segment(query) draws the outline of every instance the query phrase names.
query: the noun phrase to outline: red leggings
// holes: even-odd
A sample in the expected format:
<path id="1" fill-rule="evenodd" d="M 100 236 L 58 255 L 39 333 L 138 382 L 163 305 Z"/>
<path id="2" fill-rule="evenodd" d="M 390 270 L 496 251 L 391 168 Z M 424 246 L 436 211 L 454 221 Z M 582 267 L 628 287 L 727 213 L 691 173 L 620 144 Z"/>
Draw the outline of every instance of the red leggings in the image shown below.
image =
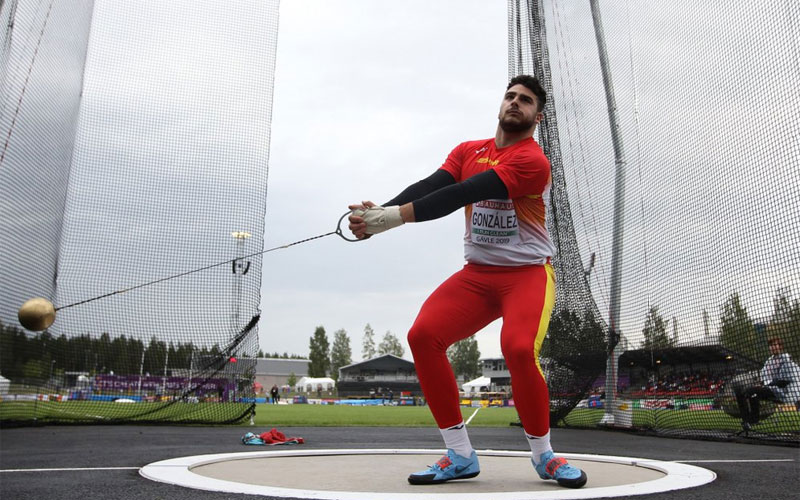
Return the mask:
<path id="1" fill-rule="evenodd" d="M 546 333 L 555 298 L 555 279 L 551 264 L 516 267 L 505 267 L 468 264 L 436 289 L 423 305 L 408 335 L 408 339 L 421 387 L 439 428 L 447 428 L 458 424 L 463 420 L 460 409 L 458 385 L 445 352 L 449 346 L 472 335 L 499 317 L 504 318 L 501 333 L 501 349 L 511 376 L 514 402 L 524 429 L 529 435 L 544 436 L 549 430 L 549 396 L 546 382 L 539 363 L 538 355 Z"/>

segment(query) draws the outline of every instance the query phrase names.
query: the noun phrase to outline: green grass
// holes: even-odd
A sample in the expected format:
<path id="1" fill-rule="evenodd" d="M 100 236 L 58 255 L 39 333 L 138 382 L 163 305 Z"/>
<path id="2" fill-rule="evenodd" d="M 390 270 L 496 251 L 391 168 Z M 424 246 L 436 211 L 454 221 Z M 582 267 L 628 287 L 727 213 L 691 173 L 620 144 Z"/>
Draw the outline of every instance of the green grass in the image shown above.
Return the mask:
<path id="1" fill-rule="evenodd" d="M 311 405 L 307 404 L 285 405 L 275 405 L 261 404 L 256 407 L 255 424 L 261 426 L 430 426 L 434 422 L 427 407 L 417 407 L 365 406 L 361 407 L 341 405 Z"/>
<path id="2" fill-rule="evenodd" d="M 403 427 L 430 426 L 435 424 L 428 407 L 408 406 L 369 406 L 323 405 L 273 405 L 264 404 L 257 405 L 255 423 L 260 426 L 377 426 Z M 513 408 L 486 408 L 480 410 L 470 423 L 470 426 L 481 427 L 506 427 L 518 418 Z M 461 412 L 466 422 L 476 409 L 463 407 Z"/>
<path id="3" fill-rule="evenodd" d="M 0 405 L 0 421 L 39 421 L 110 422 L 118 419 L 132 422 L 154 420 L 196 422 L 211 420 L 213 415 L 224 415 L 226 419 L 237 417 L 247 408 L 247 404 L 225 403 L 175 404 L 166 406 L 162 403 L 143 403 L 127 404 L 108 402 L 74 401 L 61 402 L 3 401 Z M 306 426 L 311 427 L 354 426 L 427 427 L 435 425 L 428 407 L 400 406 L 286 405 L 259 404 L 256 408 L 255 424 L 264 427 L 277 427 Z M 663 410 L 634 409 L 633 414 L 634 428 L 713 430 L 725 432 L 734 432 L 741 429 L 741 422 L 721 411 Z M 518 421 L 515 409 L 509 407 L 483 408 L 475 414 L 476 408 L 462 407 L 462 414 L 465 421 L 471 418 L 470 427 L 508 427 L 510 423 Z M 800 412 L 777 412 L 754 429 L 768 434 L 800 428 Z M 568 426 L 592 428 L 598 424 L 603 415 L 603 409 L 575 409 L 564 419 Z"/>
<path id="4" fill-rule="evenodd" d="M 741 429 L 741 420 L 733 417 L 720 410 L 701 411 L 689 410 L 655 410 L 633 409 L 633 425 L 637 428 L 672 429 L 714 430 L 735 432 Z M 784 430 L 792 429 L 800 431 L 800 412 L 777 412 L 760 424 L 754 427 L 755 430 L 768 433 L 773 432 L 777 429 Z M 567 425 L 579 427 L 593 427 L 599 423 L 603 415 L 603 409 L 574 409 L 564 420 Z"/>
<path id="5" fill-rule="evenodd" d="M 235 418 L 245 412 L 248 404 L 226 403 L 213 403 L 193 404 L 179 403 L 168 405 L 161 403 L 134 403 L 130 404 L 109 402 L 83 401 L 54 402 L 48 401 L 2 401 L 0 405 L 0 421 L 36 421 L 41 422 L 54 421 L 107 423 L 118 419 L 135 421 L 209 421 L 211 415 L 223 415 L 225 419 Z"/>
<path id="6" fill-rule="evenodd" d="M 5 401 L 0 403 L 0 420 L 31 421 L 35 419 L 40 422 L 55 421 L 107 422 L 119 419 L 127 419 L 133 422 L 151 420 L 186 421 L 210 419 L 210 415 L 221 414 L 232 416 L 241 414 L 247 405 L 228 403 L 209 403 L 191 404 L 179 403 L 167 406 L 162 403 L 140 403 L 130 404 L 107 402 L 77 401 L 57 402 Z M 402 427 L 431 426 L 435 424 L 428 407 L 408 406 L 368 406 L 360 407 L 341 405 L 281 405 L 259 404 L 256 408 L 255 424 L 262 426 L 394 426 Z M 469 425 L 480 427 L 507 426 L 518 418 L 513 408 L 483 408 L 475 416 Z M 461 409 L 465 420 L 474 414 L 475 408 L 466 408 Z"/>

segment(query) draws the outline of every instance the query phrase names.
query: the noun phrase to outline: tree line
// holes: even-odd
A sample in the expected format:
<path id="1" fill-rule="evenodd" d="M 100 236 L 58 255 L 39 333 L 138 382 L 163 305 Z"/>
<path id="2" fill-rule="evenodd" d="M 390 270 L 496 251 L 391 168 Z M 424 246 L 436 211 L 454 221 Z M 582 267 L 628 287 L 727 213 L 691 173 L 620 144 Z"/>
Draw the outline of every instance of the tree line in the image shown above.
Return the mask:
<path id="1" fill-rule="evenodd" d="M 352 350 L 349 337 L 345 329 L 340 329 L 334 332 L 333 345 L 330 344 L 324 326 L 318 326 L 309 340 L 309 358 L 308 377 L 324 377 L 329 376 L 338 382 L 338 374 L 339 368 L 352 364 Z M 402 358 L 405 351 L 400 341 L 391 331 L 387 331 L 376 349 L 374 331 L 368 323 L 365 328 L 362 346 L 362 359 L 368 359 L 387 354 L 392 354 Z"/>
<path id="2" fill-rule="evenodd" d="M 17 327 L 0 323 L 0 366 L 3 376 L 12 379 L 46 379 L 64 372 L 85 372 L 93 375 L 100 373 L 137 374 L 142 373 L 163 374 L 166 366 L 168 370 L 179 369 L 189 369 L 194 357 L 217 357 L 223 354 L 219 345 L 198 347 L 190 343 L 168 343 L 153 336 L 147 344 L 141 340 L 123 335 L 112 338 L 107 332 L 95 337 L 86 334 L 68 337 L 63 334 L 56 337 L 48 331 L 35 335 L 28 335 Z"/>
<path id="3" fill-rule="evenodd" d="M 287 359 L 307 359 L 301 355 L 293 354 L 295 353 L 290 354 L 287 352 L 281 353 L 275 352 L 271 353 L 262 351 L 264 350 L 259 349 L 257 356 L 257 358 Z"/>
<path id="4" fill-rule="evenodd" d="M 324 377 L 329 376 L 338 382 L 339 368 L 352 364 L 352 350 L 349 337 L 345 329 L 340 329 L 335 332 L 332 346 L 329 341 L 324 326 L 318 326 L 309 341 L 309 358 L 308 377 Z M 477 344 L 477 340 L 473 336 L 455 344 L 448 349 L 448 357 L 456 375 L 468 380 L 479 376 L 481 372 L 480 355 Z M 405 350 L 399 338 L 390 331 L 386 332 L 380 342 L 376 345 L 374 330 L 369 323 L 365 326 L 362 341 L 362 359 L 366 360 L 388 354 L 403 357 Z"/>
<path id="5" fill-rule="evenodd" d="M 788 289 L 779 289 L 773 300 L 773 311 L 767 320 L 757 321 L 751 317 L 737 292 L 731 293 L 721 307 L 719 334 L 719 343 L 729 350 L 762 363 L 770 355 L 767 344 L 767 339 L 774 336 L 782 339 L 786 351 L 796 360 L 800 360 L 800 299 L 790 299 Z M 641 349 L 663 349 L 677 346 L 679 338 L 677 318 L 665 319 L 657 306 L 651 306 L 645 319 L 645 323 L 642 331 L 643 339 L 640 344 Z M 703 316 L 705 335 L 709 337 L 710 331 L 708 313 L 704 311 Z"/>
<path id="6" fill-rule="evenodd" d="M 109 333 L 93 336 L 86 334 L 76 336 L 54 335 L 48 331 L 32 335 L 17 327 L 0 323 L 0 367 L 3 376 L 12 379 L 45 380 L 67 372 L 81 372 L 91 374 L 163 374 L 165 370 L 190 369 L 194 357 L 201 359 L 208 357 L 215 358 L 224 355 L 218 344 L 200 347 L 190 343 L 173 343 L 152 337 L 148 343 L 136 338 L 123 335 L 112 337 Z M 338 369 L 352 363 L 352 350 L 348 333 L 344 329 L 336 330 L 331 347 L 324 327 L 318 326 L 309 341 L 309 376 L 316 377 L 330 376 L 338 380 Z M 470 379 L 480 375 L 480 355 L 474 337 L 456 344 L 447 351 L 457 375 Z M 368 359 L 387 354 L 403 357 L 405 349 L 397 336 L 388 330 L 376 346 L 374 329 L 366 324 L 362 346 L 362 359 Z M 300 355 L 259 350 L 257 358 L 307 359 Z"/>
<path id="7" fill-rule="evenodd" d="M 83 335 L 68 337 L 63 334 L 57 337 L 47 331 L 36 335 L 28 335 L 17 327 L 0 323 L 0 367 L 5 377 L 16 379 L 43 379 L 66 371 L 100 373 L 136 374 L 141 373 L 162 374 L 165 369 L 189 369 L 193 356 L 219 356 L 223 353 L 218 345 L 200 347 L 190 343 L 168 343 L 153 336 L 147 344 L 141 340 L 123 335 L 113 338 L 107 332 L 97 336 Z M 720 308 L 719 343 L 728 349 L 762 363 L 769 355 L 766 339 L 772 336 L 781 337 L 787 352 L 795 359 L 800 359 L 800 300 L 790 298 L 786 290 L 780 289 L 774 298 L 772 315 L 765 321 L 757 322 L 751 317 L 737 292 L 733 292 Z M 581 315 L 573 311 L 562 310 L 555 313 L 551 320 L 548 335 L 542 347 L 542 356 L 575 366 L 600 363 L 606 348 L 605 328 L 600 321 L 589 313 Z M 309 376 L 338 378 L 338 369 L 352 363 L 352 350 L 347 332 L 343 329 L 335 331 L 332 346 L 323 327 L 318 326 L 309 341 Z M 640 349 L 663 349 L 677 346 L 679 337 L 677 318 L 666 319 L 655 305 L 650 307 L 645 319 Z M 447 353 L 454 371 L 458 377 L 468 380 L 481 375 L 480 355 L 474 336 L 452 345 Z M 368 359 L 387 354 L 403 357 L 405 351 L 399 339 L 389 330 L 377 344 L 373 328 L 367 323 L 362 342 L 362 359 Z M 258 356 L 288 359 L 305 359 L 297 354 L 259 352 Z M 708 314 L 704 311 L 704 321 L 709 335 Z"/>

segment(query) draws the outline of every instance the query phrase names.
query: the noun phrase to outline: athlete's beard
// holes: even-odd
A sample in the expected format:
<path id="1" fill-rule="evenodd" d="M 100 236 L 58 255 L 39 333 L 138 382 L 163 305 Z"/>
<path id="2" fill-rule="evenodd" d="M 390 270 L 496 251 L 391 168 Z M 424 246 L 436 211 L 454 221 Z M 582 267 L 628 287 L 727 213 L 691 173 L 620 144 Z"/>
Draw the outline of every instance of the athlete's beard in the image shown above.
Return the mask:
<path id="1" fill-rule="evenodd" d="M 527 130 L 534 126 L 534 121 L 533 119 L 518 121 L 505 120 L 502 117 L 499 121 L 499 125 L 501 129 L 505 132 L 513 133 Z"/>

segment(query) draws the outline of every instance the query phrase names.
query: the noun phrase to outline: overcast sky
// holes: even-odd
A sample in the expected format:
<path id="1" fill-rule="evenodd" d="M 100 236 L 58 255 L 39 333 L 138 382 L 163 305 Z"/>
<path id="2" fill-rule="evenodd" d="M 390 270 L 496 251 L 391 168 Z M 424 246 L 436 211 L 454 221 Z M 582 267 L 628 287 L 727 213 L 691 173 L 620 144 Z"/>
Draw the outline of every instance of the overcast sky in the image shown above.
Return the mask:
<path id="1" fill-rule="evenodd" d="M 798 159 L 797 87 L 798 11 L 778 2 L 729 4 L 678 2 L 668 4 L 600 2 L 627 158 L 627 181 L 622 328 L 637 347 L 647 308 L 657 306 L 666 320 L 675 319 L 684 342 L 703 340 L 703 310 L 709 315 L 711 333 L 717 333 L 721 305 L 731 292 L 739 292 L 754 319 L 767 319 L 778 287 L 800 293 L 800 252 L 790 241 L 798 239 Z M 438 166 L 456 142 L 493 136 L 496 114 L 507 73 L 507 6 L 503 1 L 406 3 L 344 1 L 315 3 L 285 2 L 281 5 L 266 234 L 267 246 L 325 231 L 349 202 L 365 199 L 381 202 Z M 387 329 L 403 338 L 427 294 L 462 264 L 462 218 L 459 212 L 439 221 L 402 227 L 357 245 L 331 239 L 269 254 L 264 261 L 261 338 L 264 349 L 305 353 L 314 326 L 348 330 L 356 360 L 365 323 L 370 323 L 379 338 Z M 589 282 L 604 316 L 608 314 L 614 158 L 589 3 L 544 2 L 562 148 L 573 216 L 584 262 L 595 251 L 598 261 Z M 477 335 L 482 356 L 499 356 L 499 321 Z"/>
<path id="2" fill-rule="evenodd" d="M 266 224 L 266 247 L 275 246 L 332 230 L 348 204 L 368 199 L 380 204 L 439 167 L 452 148 L 462 141 L 494 136 L 496 117 L 507 80 L 507 17 L 505 0 L 484 1 L 402 2 L 347 1 L 281 2 Z M 323 325 L 332 341 L 334 331 L 343 328 L 349 333 L 355 361 L 360 358 L 362 333 L 367 322 L 375 329 L 377 342 L 389 330 L 402 340 L 410 360 L 405 336 L 425 298 L 439 283 L 463 265 L 463 217 L 459 213 L 431 223 L 405 226 L 362 243 L 347 243 L 335 236 L 267 254 L 263 262 L 261 344 L 264 350 L 305 354 L 316 326 Z M 496 324 L 478 337 L 482 354 L 499 355 Z"/>
<path id="3" fill-rule="evenodd" d="M 59 305 L 262 249 L 274 247 L 332 231 L 348 204 L 366 199 L 381 203 L 438 168 L 452 148 L 462 141 L 492 137 L 508 73 L 508 17 L 506 0 L 379 1 L 375 0 L 285 0 L 276 13 L 269 3 L 244 0 L 222 3 L 97 0 L 93 17 L 59 267 Z M 622 330 L 633 339 L 640 334 L 647 308 L 656 304 L 687 340 L 702 334 L 704 310 L 717 330 L 720 304 L 735 290 L 756 319 L 767 318 L 777 288 L 800 294 L 799 197 L 800 146 L 798 40 L 800 15 L 790 2 L 600 2 L 627 158 Z M 248 292 L 237 302 L 236 281 L 228 269 L 108 299 L 60 313 L 57 325 L 67 331 L 178 335 L 182 342 L 197 327 L 229 337 L 234 302 L 241 304 L 240 325 L 260 308 L 259 341 L 263 351 L 306 355 L 315 327 L 348 331 L 354 360 L 360 359 L 363 330 L 369 322 L 378 342 L 387 330 L 400 338 L 410 359 L 405 336 L 426 296 L 463 264 L 463 216 L 459 212 L 434 222 L 407 225 L 356 244 L 332 236 L 268 253 L 241 280 Z M 598 259 L 589 282 L 602 313 L 608 315 L 614 158 L 589 2 L 544 2 L 562 155 L 576 234 L 584 263 L 594 251 Z M 80 55 L 80 38 L 64 28 L 77 26 L 66 4 L 55 4 L 42 49 Z M 40 58 L 33 71 L 23 113 L 43 106 L 66 72 Z M 36 44 L 21 35 L 22 53 L 10 52 L 15 69 L 2 114 L 16 106 Z M 15 34 L 39 33 L 47 12 L 34 2 L 21 2 Z M 499 357 L 499 320 L 476 336 L 483 357 Z M 40 140 L 32 131 L 27 144 L 14 142 L 10 150 L 21 157 Z M 249 231 L 255 236 L 238 247 L 230 232 Z M 11 317 L 19 300 L 0 303 L 2 316 Z M 20 296 L 46 293 L 22 284 L 13 290 Z M 4 271 L 21 272 L 24 282 L 25 268 L 5 262 Z M 15 255 L 15 263 L 25 261 L 30 242 Z M 49 270 L 42 277 L 45 287 L 52 282 Z"/>

